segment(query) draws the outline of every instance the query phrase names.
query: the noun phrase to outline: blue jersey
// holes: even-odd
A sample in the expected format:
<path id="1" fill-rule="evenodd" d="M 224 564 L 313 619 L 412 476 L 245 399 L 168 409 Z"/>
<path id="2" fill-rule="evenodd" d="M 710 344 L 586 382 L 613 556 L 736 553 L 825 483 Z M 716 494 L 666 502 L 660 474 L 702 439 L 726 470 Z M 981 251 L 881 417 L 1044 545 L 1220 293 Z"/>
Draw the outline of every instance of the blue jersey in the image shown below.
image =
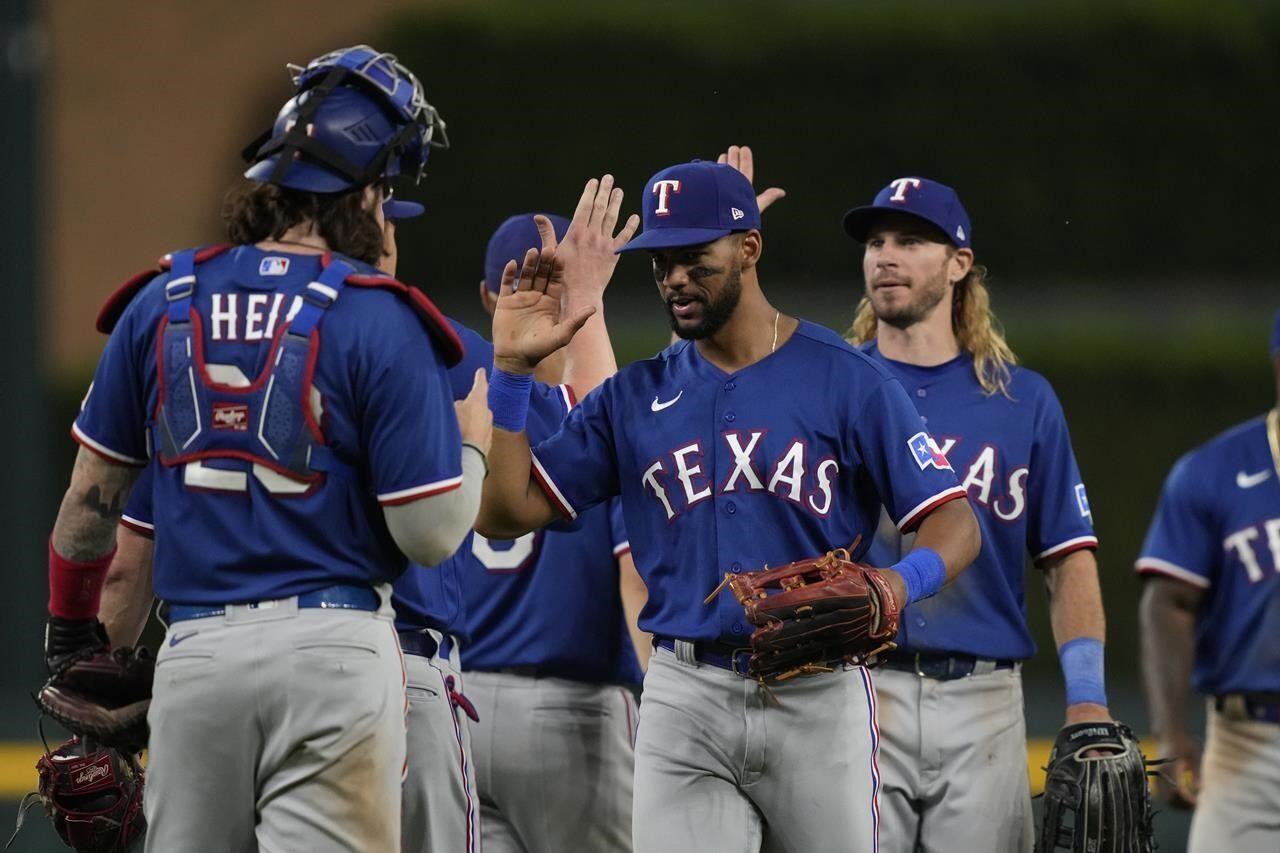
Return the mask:
<path id="1" fill-rule="evenodd" d="M 900 383 L 883 367 L 826 329 L 804 321 L 778 351 L 731 375 L 716 368 L 687 340 L 621 370 L 571 412 L 561 432 L 534 448 L 534 473 L 554 504 L 569 518 L 619 494 L 636 565 L 650 592 L 640 627 L 662 636 L 739 644 L 750 631 L 742 607 L 726 589 L 709 606 L 702 603 L 728 573 L 752 571 L 856 545 L 855 557 L 868 549 L 883 504 L 901 529 L 910 531 L 933 507 L 965 495 L 946 461 L 934 445 Z"/>
<path id="2" fill-rule="evenodd" d="M 1039 563 L 1080 549 L 1097 547 L 1089 506 L 1061 407 L 1049 383 L 1037 373 L 1013 365 L 1008 395 L 985 393 L 977 380 L 971 355 L 965 354 L 939 366 L 921 367 L 885 359 L 873 341 L 862 348 L 901 381 L 967 491 L 981 528 L 982 548 L 970 567 L 938 594 L 905 608 L 897 643 L 906 652 L 961 653 L 992 659 L 1027 659 L 1036 649 L 1026 623 L 1024 577 L 1028 553 Z M 871 564 L 883 566 L 896 562 L 910 545 L 890 525 L 883 525 L 869 554 Z"/>
<path id="3" fill-rule="evenodd" d="M 442 357 L 422 320 L 404 298 L 383 289 L 348 285 L 322 318 L 308 404 L 329 451 L 348 475 L 330 475 L 320 487 L 304 487 L 265 466 L 239 459 L 216 458 L 169 466 L 156 465 L 152 490 L 156 531 L 154 582 L 157 595 L 171 602 L 217 604 L 281 598 L 341 583 L 364 584 L 394 580 L 407 566 L 386 528 L 380 504 L 394 504 L 455 488 L 461 483 L 460 439 Z M 301 295 L 322 270 L 321 256 L 268 252 L 241 245 L 205 261 L 197 267 L 194 303 L 204 326 L 196 341 L 210 383 L 244 389 L 261 375 L 275 335 L 302 303 Z M 160 321 L 167 311 L 165 286 L 171 275 L 162 273 L 140 290 L 125 309 L 108 342 L 73 433 L 85 447 L 116 461 L 145 466 L 149 455 L 148 427 L 158 402 L 157 341 Z M 212 429 L 245 430 L 246 417 L 212 423 Z M 359 272 L 378 279 L 374 268 L 352 262 Z"/>
<path id="4" fill-rule="evenodd" d="M 393 588 L 393 602 L 397 615 L 397 627 L 406 630 L 429 628 L 453 635 L 465 642 L 469 637 L 464 612 L 463 589 L 468 571 L 466 561 L 451 557 L 435 567 L 427 568 L 416 566 L 398 579 Z M 477 369 L 491 370 L 493 361 L 493 345 L 477 333 L 450 319 L 451 325 L 464 343 L 466 354 L 463 360 L 448 371 L 447 379 L 452 399 L 461 400 L 470 392 Z M 575 401 L 571 389 L 564 385 L 550 386 L 536 382 L 531 394 L 529 428 L 534 434 L 547 435 L 556 430 Z M 471 533 L 458 550 L 459 555 L 470 552 Z"/>
<path id="5" fill-rule="evenodd" d="M 1192 683 L 1201 694 L 1218 695 L 1241 692 L 1280 693 L 1280 466 L 1280 431 L 1274 411 L 1268 418 L 1258 417 L 1231 429 L 1180 459 L 1170 472 L 1136 566 L 1138 572 L 1176 578 L 1205 592 L 1196 617 L 1196 652 Z"/>

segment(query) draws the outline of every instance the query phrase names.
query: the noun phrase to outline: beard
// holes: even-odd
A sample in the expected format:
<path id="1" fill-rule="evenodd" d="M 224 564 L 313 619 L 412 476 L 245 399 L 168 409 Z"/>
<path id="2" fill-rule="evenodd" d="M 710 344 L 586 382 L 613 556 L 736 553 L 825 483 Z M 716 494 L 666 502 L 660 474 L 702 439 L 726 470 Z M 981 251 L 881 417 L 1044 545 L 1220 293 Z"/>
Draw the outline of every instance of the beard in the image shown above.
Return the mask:
<path id="1" fill-rule="evenodd" d="M 682 326 L 673 311 L 670 303 L 664 303 L 667 310 L 671 329 L 679 337 L 686 340 L 699 340 L 711 337 L 721 330 L 731 317 L 738 306 L 741 296 L 741 264 L 736 264 L 726 275 L 725 282 L 717 296 L 710 300 L 698 299 L 702 306 L 701 317 L 693 326 Z"/>
<path id="2" fill-rule="evenodd" d="M 943 272 L 934 279 L 927 282 L 912 294 L 909 300 L 886 305 L 880 304 L 872 293 L 871 302 L 877 320 L 900 329 L 905 329 L 926 319 L 945 297 L 948 283 Z"/>

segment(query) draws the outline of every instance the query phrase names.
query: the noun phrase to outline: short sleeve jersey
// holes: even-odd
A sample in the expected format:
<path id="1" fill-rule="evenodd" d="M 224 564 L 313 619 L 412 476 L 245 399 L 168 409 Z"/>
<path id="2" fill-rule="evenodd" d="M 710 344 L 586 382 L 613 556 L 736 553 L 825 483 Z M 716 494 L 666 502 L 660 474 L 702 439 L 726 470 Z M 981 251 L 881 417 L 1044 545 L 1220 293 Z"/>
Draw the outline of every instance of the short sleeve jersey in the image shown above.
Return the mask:
<path id="1" fill-rule="evenodd" d="M 740 644 L 748 630 L 742 608 L 726 589 L 709 604 L 702 603 L 728 573 L 749 572 L 847 547 L 858 557 L 869 548 L 882 504 L 902 530 L 911 530 L 932 508 L 965 495 L 899 383 L 883 366 L 851 347 L 831 331 L 804 321 L 778 351 L 731 375 L 712 365 L 690 342 L 679 342 L 656 357 L 626 366 L 573 410 L 559 433 L 534 447 L 534 475 L 563 514 L 572 517 L 619 494 L 633 555 L 649 591 L 640 626 L 660 636 Z"/>
<path id="2" fill-rule="evenodd" d="M 986 393 L 977 380 L 972 357 L 965 353 L 940 366 L 924 367 L 888 360 L 871 341 L 862 349 L 899 379 L 966 490 L 982 531 L 982 547 L 974 563 L 938 594 L 910 605 L 903 612 L 897 644 L 905 652 L 968 654 L 987 659 L 1023 660 L 1032 656 L 1036 649 L 1026 622 L 1024 577 L 1028 554 L 1038 563 L 1097 546 L 1087 496 L 1074 454 L 1063 410 L 1047 379 L 1030 370 L 1013 365 L 1008 395 Z M 889 565 L 900 559 L 913 544 L 890 525 L 883 524 L 869 555 L 873 565 Z"/>
<path id="3" fill-rule="evenodd" d="M 242 460 L 214 459 L 170 467 L 157 464 L 152 493 L 156 534 L 154 581 L 157 595 L 172 602 L 213 604 L 281 598 L 341 583 L 366 584 L 393 580 L 407 565 L 386 528 L 380 505 L 407 501 L 455 488 L 461 483 L 460 438 L 442 358 L 412 307 L 390 291 L 348 285 L 322 319 L 310 403 L 333 455 L 353 472 L 349 477 L 328 476 L 323 486 L 301 493 L 265 468 Z M 321 256 L 265 252 L 241 245 L 198 265 L 194 305 L 204 320 L 204 353 L 211 381 L 243 387 L 262 375 L 273 334 L 292 314 L 305 287 L 321 272 Z M 109 339 L 73 432 L 82 445 L 112 460 L 142 466 L 149 458 L 148 425 L 157 404 L 156 352 L 159 323 L 166 310 L 164 287 L 169 274 L 160 274 L 133 298 Z M 360 273 L 375 274 L 373 268 L 352 261 Z"/>
<path id="4" fill-rule="evenodd" d="M 620 602 L 616 559 L 629 549 L 619 510 L 600 508 L 587 512 L 573 525 L 558 524 L 513 540 L 490 540 L 471 532 L 455 554 L 432 569 L 414 566 L 395 583 L 393 600 L 400 629 L 432 628 L 460 639 L 463 668 L 493 670 L 528 666 L 560 677 L 596 683 L 636 683 L 642 678 Z M 554 434 L 577 400 L 569 386 L 533 384 L 527 429 L 536 440 Z M 466 359 L 448 371 L 453 396 L 460 400 L 470 392 L 476 370 L 492 368 L 493 344 L 454 320 L 453 325 L 466 347 Z"/>
<path id="5" fill-rule="evenodd" d="M 1225 432 L 1178 460 L 1169 474 L 1136 565 L 1138 573 L 1173 578 L 1205 591 L 1196 618 L 1196 649 L 1192 683 L 1201 694 L 1220 695 L 1241 692 L 1280 693 L 1280 466 L 1280 433 L 1274 412 L 1269 418 L 1257 417 Z"/>

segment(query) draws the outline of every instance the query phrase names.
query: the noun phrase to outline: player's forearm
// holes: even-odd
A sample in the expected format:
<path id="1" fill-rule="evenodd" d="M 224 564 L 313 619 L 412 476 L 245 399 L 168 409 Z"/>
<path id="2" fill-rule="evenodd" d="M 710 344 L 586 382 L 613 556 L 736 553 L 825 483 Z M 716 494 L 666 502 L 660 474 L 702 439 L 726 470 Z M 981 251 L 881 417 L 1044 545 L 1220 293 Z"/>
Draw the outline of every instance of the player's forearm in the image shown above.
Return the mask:
<path id="1" fill-rule="evenodd" d="M 1073 639 L 1088 638 L 1105 641 L 1106 625 L 1096 561 L 1092 550 L 1081 550 L 1072 553 L 1044 567 L 1052 632 L 1057 646 L 1061 647 Z"/>
<path id="2" fill-rule="evenodd" d="M 117 550 L 106 577 L 99 613 L 113 647 L 135 646 L 145 626 L 153 600 L 152 572 L 153 558 L 153 544 L 152 540 L 123 526 L 118 527 Z"/>
<path id="3" fill-rule="evenodd" d="M 640 613 L 647 602 L 648 591 L 635 566 L 631 553 L 625 553 L 619 557 L 620 591 L 624 614 L 641 668 L 646 672 L 652 651 L 652 635 L 640 628 L 638 624 Z"/>
<path id="4" fill-rule="evenodd" d="M 981 532 L 975 515 L 967 499 L 952 500 L 929 513 L 919 525 L 913 549 L 929 548 L 939 555 L 945 567 L 945 582 L 949 583 L 977 557 L 981 547 Z"/>
<path id="5" fill-rule="evenodd" d="M 579 399 L 583 398 L 617 371 L 616 359 L 604 320 L 602 303 L 597 303 L 596 312 L 577 333 L 565 348 L 566 358 L 563 381 L 572 388 Z"/>
<path id="6" fill-rule="evenodd" d="M 70 484 L 64 496 L 53 530 L 51 541 L 55 551 L 67 560 L 81 562 L 100 559 L 111 553 L 116 543 L 116 529 L 130 491 L 140 471 L 136 468 L 109 461 L 81 447 L 77 456 Z"/>
<path id="7" fill-rule="evenodd" d="M 1190 695 L 1190 680 L 1194 656 L 1194 628 L 1197 594 L 1186 585 L 1173 579 L 1151 578 L 1146 581 L 1139 609 L 1144 681 L 1153 732 L 1160 738 L 1174 738 L 1187 734 L 1187 708 Z"/>
<path id="8" fill-rule="evenodd" d="M 475 523 L 475 530 L 488 538 L 513 539 L 546 525 L 556 518 L 556 511 L 531 475 L 532 455 L 526 433 L 494 428 L 490 455 L 490 475 L 485 481 L 479 513 Z"/>

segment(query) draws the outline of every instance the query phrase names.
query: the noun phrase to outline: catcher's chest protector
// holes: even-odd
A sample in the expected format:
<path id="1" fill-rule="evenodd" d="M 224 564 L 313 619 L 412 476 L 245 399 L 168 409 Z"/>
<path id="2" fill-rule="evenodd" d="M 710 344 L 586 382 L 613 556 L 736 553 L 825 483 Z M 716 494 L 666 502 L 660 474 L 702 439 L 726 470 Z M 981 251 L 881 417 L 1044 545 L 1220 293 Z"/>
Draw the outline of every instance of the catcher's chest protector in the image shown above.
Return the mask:
<path id="1" fill-rule="evenodd" d="M 328 308 L 337 300 L 354 268 L 344 261 L 329 258 L 317 280 L 308 284 L 295 316 L 277 330 L 262 371 L 246 388 L 222 384 L 211 379 L 205 363 L 202 319 L 193 302 L 196 288 L 196 253 L 189 250 L 173 254 L 170 279 L 166 285 L 167 312 L 160 322 L 157 348 L 158 398 L 153 427 L 153 446 L 160 461 L 168 467 L 204 459 L 236 459 L 265 466 L 285 476 L 314 484 L 340 465 L 324 445 L 324 437 L 310 407 L 310 392 L 319 346 L 319 324 Z"/>

